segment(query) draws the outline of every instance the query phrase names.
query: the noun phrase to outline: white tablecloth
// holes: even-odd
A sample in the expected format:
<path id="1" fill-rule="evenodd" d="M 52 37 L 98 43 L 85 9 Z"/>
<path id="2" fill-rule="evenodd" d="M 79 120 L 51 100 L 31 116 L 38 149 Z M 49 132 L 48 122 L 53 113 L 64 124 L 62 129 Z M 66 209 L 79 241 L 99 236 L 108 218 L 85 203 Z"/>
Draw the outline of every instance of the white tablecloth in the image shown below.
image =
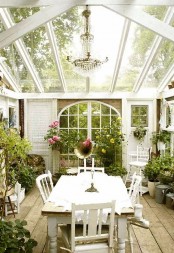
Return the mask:
<path id="1" fill-rule="evenodd" d="M 90 188 L 91 184 L 91 175 L 90 171 L 85 173 L 81 173 L 76 176 L 62 176 L 54 188 L 48 200 L 49 201 L 55 203 L 56 206 L 63 206 L 65 210 L 71 210 L 71 203 L 82 204 L 91 203 L 108 202 L 113 200 L 117 200 L 116 201 L 115 211 L 120 215 L 123 207 L 127 208 L 132 207 L 131 202 L 127 193 L 127 190 L 121 178 L 122 177 L 118 177 L 108 176 L 104 173 L 98 172 L 94 173 L 94 179 L 93 177 L 94 186 L 99 192 L 85 192 L 86 189 Z"/>

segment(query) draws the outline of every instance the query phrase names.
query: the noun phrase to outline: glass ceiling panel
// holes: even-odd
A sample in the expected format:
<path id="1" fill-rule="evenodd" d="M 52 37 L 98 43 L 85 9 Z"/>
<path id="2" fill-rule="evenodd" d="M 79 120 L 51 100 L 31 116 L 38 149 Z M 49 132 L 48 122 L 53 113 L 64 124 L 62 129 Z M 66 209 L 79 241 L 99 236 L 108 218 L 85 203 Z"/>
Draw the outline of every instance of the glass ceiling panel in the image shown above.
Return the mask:
<path id="1" fill-rule="evenodd" d="M 110 59 L 107 63 L 103 64 L 102 68 L 97 71 L 90 79 L 90 91 L 107 91 L 111 83 L 114 70 L 115 62 L 119 44 L 124 18 L 109 10 L 103 7 L 97 7 L 94 6 L 90 7 L 91 12 L 90 21 L 90 31 L 94 36 L 94 40 L 92 45 L 91 54 L 92 58 L 103 60 L 107 57 Z M 86 78 L 80 75 L 76 74 L 71 63 L 67 63 L 66 58 L 68 54 L 75 59 L 81 57 L 82 47 L 80 39 L 80 35 L 84 33 L 84 29 L 82 16 L 82 12 L 84 9 L 84 7 L 78 7 L 79 19 L 79 29 L 73 32 L 73 37 L 72 42 L 70 41 L 66 49 L 61 51 L 61 56 L 63 69 L 68 90 L 70 92 L 74 90 L 78 91 L 82 91 L 86 89 Z"/>
<path id="2" fill-rule="evenodd" d="M 104 92 L 109 90 L 111 84 L 115 66 L 117 53 L 118 53 L 119 45 L 122 31 L 124 23 L 124 18 L 117 14 L 103 7 L 91 7 L 91 26 L 92 32 L 94 36 L 94 56 L 99 59 L 104 60 L 108 56 L 108 62 L 103 64 L 101 68 L 97 71 L 95 75 L 91 77 L 90 82 L 90 90 L 93 91 Z"/>
<path id="3" fill-rule="evenodd" d="M 146 60 L 148 55 L 148 51 L 151 45 L 154 38 L 155 34 L 147 29 L 134 23 L 131 23 L 130 29 L 125 49 L 121 65 L 115 90 L 127 91 L 131 91 L 142 68 L 145 60 Z M 149 37 L 146 37 L 147 31 L 148 30 Z"/>
<path id="4" fill-rule="evenodd" d="M 150 68 L 146 78 L 144 81 L 144 86 L 149 87 L 158 87 L 165 75 L 173 64 L 174 64 L 174 43 L 166 39 L 164 39 L 159 50 L 158 51 L 154 60 Z"/>
<path id="5" fill-rule="evenodd" d="M 123 25 L 125 18 L 110 10 L 101 6 L 90 6 L 91 14 L 91 32 L 94 36 L 94 41 L 91 53 L 92 57 L 102 60 L 108 57 L 109 61 L 103 65 L 101 70 L 98 70 L 96 74 L 90 78 L 90 91 L 100 92 L 109 91 L 112 81 Z M 80 35 L 84 33 L 83 26 L 82 13 L 84 6 L 73 8 L 56 18 L 53 22 L 54 31 L 56 36 L 59 53 L 68 92 L 77 92 L 86 91 L 86 78 L 79 75 L 74 72 L 72 66 L 66 59 L 67 55 L 71 55 L 74 59 L 78 58 L 81 53 L 81 46 Z M 131 25 L 119 73 L 117 82 L 115 87 L 115 91 L 131 91 L 144 66 L 145 61 L 149 55 L 151 46 L 156 34 L 148 29 L 131 22 Z M 64 91 L 61 84 L 52 52 L 50 42 L 48 38 L 45 26 L 42 26 L 27 34 L 23 37 L 26 47 L 41 81 L 45 92 L 55 92 Z M 165 40 L 161 43 L 161 47 L 156 56 L 145 80 L 143 85 L 149 87 L 157 87 L 167 71 L 173 63 L 174 55 L 174 47 L 173 42 Z M 10 73 L 14 75 L 17 81 L 21 86 L 23 92 L 37 92 L 37 87 L 33 82 L 31 75 L 27 70 L 21 57 L 17 51 L 14 44 L 0 50 L 0 55 L 8 58 L 4 63 L 8 65 Z M 40 9 L 38 8 L 26 8 L 16 9 L 12 8 L 11 12 L 16 23 L 32 15 Z M 161 20 L 163 20 L 167 10 L 165 6 L 157 7 L 146 7 L 143 10 Z M 0 22 L 0 32 L 4 31 L 4 27 L 2 22 Z"/>
<path id="6" fill-rule="evenodd" d="M 44 91 L 47 92 L 55 92 L 62 91 L 61 84 L 58 75 L 56 66 L 52 52 L 46 30 L 47 29 L 43 26 L 29 33 L 24 36 L 24 41 L 27 46 L 28 50 L 29 53 L 31 57 L 35 67 L 38 73 L 44 87 Z"/>
<path id="7" fill-rule="evenodd" d="M 86 78 L 80 75 L 75 72 L 74 71 L 72 64 L 67 61 L 66 59 L 68 55 L 73 57 L 74 58 L 78 58 L 79 56 L 79 49 L 81 48 L 80 39 L 80 35 L 82 31 L 82 23 L 83 25 L 81 13 L 82 12 L 84 8 L 80 7 L 75 7 L 56 18 L 53 22 L 54 30 L 59 48 L 60 57 L 64 76 L 68 92 L 81 91 L 86 91 Z M 63 36 L 60 36 L 60 30 L 62 31 L 61 32 Z"/>

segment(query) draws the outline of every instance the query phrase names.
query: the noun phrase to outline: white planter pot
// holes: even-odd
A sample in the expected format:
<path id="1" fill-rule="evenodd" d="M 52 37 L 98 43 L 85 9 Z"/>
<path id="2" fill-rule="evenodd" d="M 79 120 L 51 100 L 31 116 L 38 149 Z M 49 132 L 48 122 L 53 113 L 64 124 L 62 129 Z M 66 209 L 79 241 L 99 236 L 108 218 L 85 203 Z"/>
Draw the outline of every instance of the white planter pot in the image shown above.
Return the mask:
<path id="1" fill-rule="evenodd" d="M 25 196 L 25 188 L 21 188 L 19 199 L 19 203 L 20 203 L 24 200 Z"/>
<path id="2" fill-rule="evenodd" d="M 154 182 L 148 181 L 148 185 L 149 195 L 153 198 L 155 198 L 155 190 L 156 182 Z"/>
<path id="3" fill-rule="evenodd" d="M 158 150 L 160 151 L 161 150 L 165 150 L 165 148 L 166 144 L 162 142 L 158 142 L 157 145 Z"/>

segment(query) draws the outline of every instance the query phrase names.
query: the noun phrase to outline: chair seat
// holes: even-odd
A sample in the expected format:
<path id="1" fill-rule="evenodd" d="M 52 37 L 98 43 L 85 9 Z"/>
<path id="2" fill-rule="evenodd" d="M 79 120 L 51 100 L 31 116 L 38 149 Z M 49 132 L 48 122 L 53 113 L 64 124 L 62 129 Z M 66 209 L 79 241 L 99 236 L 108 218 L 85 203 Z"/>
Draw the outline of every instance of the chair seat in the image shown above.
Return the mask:
<path id="1" fill-rule="evenodd" d="M 133 161 L 128 164 L 131 166 L 142 167 L 146 166 L 147 162 L 139 161 Z"/>

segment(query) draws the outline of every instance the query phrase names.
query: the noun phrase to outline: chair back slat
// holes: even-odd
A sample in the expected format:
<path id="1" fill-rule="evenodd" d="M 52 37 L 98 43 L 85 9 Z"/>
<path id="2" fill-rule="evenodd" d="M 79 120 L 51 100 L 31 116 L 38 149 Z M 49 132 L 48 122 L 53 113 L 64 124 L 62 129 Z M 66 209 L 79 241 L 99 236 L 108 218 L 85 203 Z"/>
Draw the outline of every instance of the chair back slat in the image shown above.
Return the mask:
<path id="1" fill-rule="evenodd" d="M 93 169 L 95 172 L 99 172 L 104 173 L 105 172 L 104 167 L 84 167 L 86 166 L 83 167 L 79 166 L 78 169 L 78 174 L 82 172 L 89 172 Z"/>
<path id="2" fill-rule="evenodd" d="M 137 161 L 148 162 L 151 158 L 151 154 L 152 150 L 151 146 L 150 148 L 141 146 L 137 146 Z"/>
<path id="3" fill-rule="evenodd" d="M 129 197 L 133 206 L 137 203 L 139 202 L 139 198 L 140 186 L 142 179 L 142 177 L 141 176 L 136 174 L 136 172 L 134 172 L 129 190 Z"/>
<path id="4" fill-rule="evenodd" d="M 42 199 L 44 203 L 46 202 L 53 188 L 52 176 L 50 171 L 48 171 L 47 175 L 46 173 L 38 176 L 36 179 L 36 184 L 40 192 Z"/>
<path id="5" fill-rule="evenodd" d="M 111 201 L 113 202 L 103 203 L 91 204 L 77 205 L 73 203 L 72 206 L 72 213 L 71 234 L 71 251 L 75 253 L 76 242 L 80 242 L 83 244 L 91 242 L 91 243 L 95 243 L 96 239 L 97 240 L 99 241 L 104 239 L 109 242 L 108 243 L 108 247 L 112 247 L 113 245 L 113 237 L 114 225 L 115 205 L 115 201 Z M 106 209 L 110 210 L 109 211 L 109 230 L 102 233 L 103 219 L 103 213 L 106 212 Z M 79 211 L 82 215 L 82 221 L 81 221 L 83 228 L 83 232 L 81 235 L 77 235 L 76 230 L 77 226 L 76 225 L 76 216 L 77 218 Z"/>

